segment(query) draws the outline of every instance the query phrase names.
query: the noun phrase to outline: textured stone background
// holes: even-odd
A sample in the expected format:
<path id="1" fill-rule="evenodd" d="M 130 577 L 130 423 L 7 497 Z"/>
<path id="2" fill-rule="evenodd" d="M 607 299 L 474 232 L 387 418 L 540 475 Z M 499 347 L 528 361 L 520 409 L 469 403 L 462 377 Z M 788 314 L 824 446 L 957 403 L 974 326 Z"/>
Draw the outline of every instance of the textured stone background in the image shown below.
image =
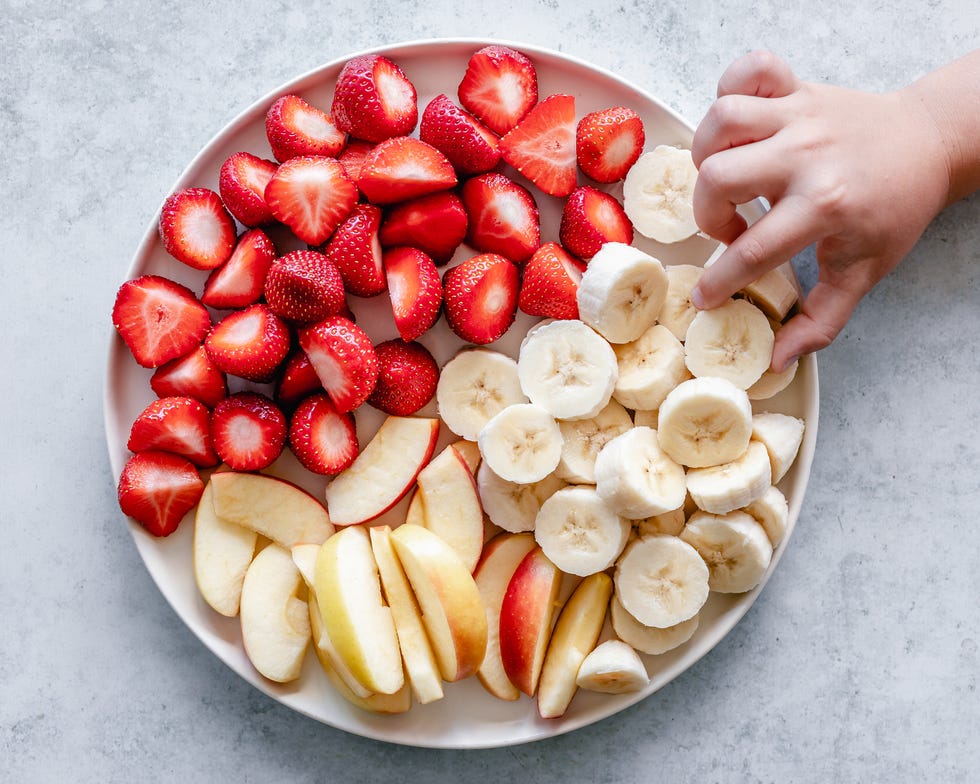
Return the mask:
<path id="1" fill-rule="evenodd" d="M 149 579 L 116 506 L 102 427 L 102 379 L 111 302 L 146 226 L 179 173 L 207 140 L 253 100 L 301 72 L 360 48 L 424 37 L 500 37 L 558 49 L 621 73 L 695 121 L 705 113 L 724 65 L 746 50 L 764 45 L 785 55 L 803 78 L 887 91 L 978 45 L 980 22 L 975 2 L 801 3 L 684 2 L 592 4 L 506 1 L 492 7 L 435 0 L 425 3 L 35 2 L 1 1 L 0 13 L 0 139 L 3 145 L 2 360 L 9 379 L 0 412 L 4 480 L 0 514 L 0 779 L 12 782 L 251 781 L 691 781 L 977 781 L 980 776 L 980 701 L 977 694 L 980 582 L 978 384 L 980 203 L 976 197 L 953 206 L 933 224 L 905 264 L 871 294 L 835 345 L 819 357 L 822 386 L 820 437 L 809 491 L 793 542 L 759 602 L 714 651 L 657 695 L 598 725 L 547 742 L 483 752 L 439 752 L 396 747 L 337 732 L 279 706 L 231 673 L 183 626 Z M 814 277 L 811 255 L 798 259 L 804 282 Z"/>

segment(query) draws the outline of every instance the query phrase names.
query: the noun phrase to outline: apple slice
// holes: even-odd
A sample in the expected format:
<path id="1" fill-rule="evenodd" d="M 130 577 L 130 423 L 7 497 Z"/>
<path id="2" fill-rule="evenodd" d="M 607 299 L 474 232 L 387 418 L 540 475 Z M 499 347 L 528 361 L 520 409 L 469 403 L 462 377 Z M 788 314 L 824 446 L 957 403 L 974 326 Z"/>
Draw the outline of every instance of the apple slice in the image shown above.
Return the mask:
<path id="1" fill-rule="evenodd" d="M 365 446 L 352 465 L 335 477 L 326 487 L 326 500 L 331 519 L 335 525 L 345 526 L 372 520 L 390 509 L 408 492 L 419 473 L 432 457 L 439 434 L 439 419 L 431 418 L 390 416 L 383 423 L 372 440 Z"/>
<path id="2" fill-rule="evenodd" d="M 488 625 L 488 639 L 486 655 L 477 673 L 477 677 L 489 693 L 502 700 L 518 700 L 520 693 L 507 676 L 504 670 L 500 650 L 499 626 L 501 605 L 509 583 L 518 565 L 536 544 L 532 533 L 503 533 L 490 540 L 485 547 L 480 561 L 474 573 L 474 578 L 483 601 Z"/>
<path id="3" fill-rule="evenodd" d="M 195 580 L 202 597 L 211 607 L 224 616 L 233 617 L 238 615 L 244 577 L 254 555 L 257 537 L 256 531 L 226 521 L 215 514 L 212 499 L 212 488 L 209 482 L 205 487 L 196 511 L 193 542 L 193 564 Z"/>
<path id="4" fill-rule="evenodd" d="M 563 716 L 577 689 L 576 679 L 582 663 L 595 646 L 604 623 L 613 587 L 612 579 L 604 571 L 584 577 L 564 606 L 553 631 L 544 661 L 538 686 L 538 709 L 542 718 L 557 718 Z"/>
<path id="5" fill-rule="evenodd" d="M 425 523 L 425 514 L 423 501 L 421 493 L 416 489 L 411 498 L 406 513 L 405 523 L 419 525 L 424 527 Z"/>
<path id="6" fill-rule="evenodd" d="M 393 531 L 390 538 L 421 608 L 423 622 L 444 679 L 453 683 L 476 672 L 484 657 L 488 636 L 487 621 L 479 591 L 469 570 L 451 547 L 438 536 L 427 529 L 413 525 L 401 525 Z"/>
<path id="7" fill-rule="evenodd" d="M 424 509 L 425 527 L 443 539 L 459 556 L 470 572 L 477 566 L 484 542 L 484 529 L 483 512 L 475 479 L 465 459 L 455 448 L 449 446 L 433 459 L 418 475 L 418 491 L 421 495 Z"/>
<path id="8" fill-rule="evenodd" d="M 475 476 L 482 460 L 482 456 L 477 443 L 465 440 L 459 440 L 450 445 L 462 456 L 471 473 Z"/>

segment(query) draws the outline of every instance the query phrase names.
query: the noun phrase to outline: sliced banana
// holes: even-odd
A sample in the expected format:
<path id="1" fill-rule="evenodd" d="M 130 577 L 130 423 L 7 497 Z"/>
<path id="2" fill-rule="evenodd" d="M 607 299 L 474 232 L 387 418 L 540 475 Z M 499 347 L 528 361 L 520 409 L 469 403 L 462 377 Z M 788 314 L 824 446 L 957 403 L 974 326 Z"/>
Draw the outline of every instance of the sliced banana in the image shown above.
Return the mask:
<path id="1" fill-rule="evenodd" d="M 555 474 L 566 482 L 578 484 L 595 484 L 595 460 L 600 450 L 608 441 L 633 427 L 633 423 L 627 410 L 615 400 L 611 400 L 594 418 L 558 421 L 563 438 L 562 453 Z"/>
<path id="2" fill-rule="evenodd" d="M 543 502 L 557 491 L 564 487 L 565 483 L 553 473 L 539 481 L 531 484 L 520 484 L 503 479 L 493 472 L 486 463 L 481 463 L 477 473 L 477 486 L 484 511 L 493 523 L 506 531 L 514 533 L 534 530 L 535 520 Z"/>
<path id="3" fill-rule="evenodd" d="M 473 348 L 461 351 L 443 367 L 437 384 L 436 397 L 440 416 L 452 432 L 464 439 L 474 442 L 485 424 L 505 407 L 517 403 L 526 403 L 527 399 L 521 389 L 515 360 L 499 352 L 482 348 Z"/>
<path id="4" fill-rule="evenodd" d="M 680 383 L 692 377 L 685 363 L 685 349 L 681 342 L 663 325 L 656 324 L 644 332 L 637 340 L 624 344 L 618 344 L 613 347 L 618 362 L 618 376 L 612 396 L 625 406 L 635 410 L 656 410 L 670 391 Z"/>
<path id="5" fill-rule="evenodd" d="M 579 687 L 591 691 L 614 694 L 639 691 L 649 685 L 649 677 L 642 661 L 634 649 L 621 640 L 607 640 L 596 647 L 583 661 L 579 669 L 576 682 Z"/>
<path id="6" fill-rule="evenodd" d="M 657 429 L 660 445 L 669 456 L 677 462 L 688 467 L 704 467 L 725 463 L 737 458 L 746 450 L 752 433 L 752 410 L 747 394 L 729 381 L 720 378 L 704 377 L 683 382 L 670 392 L 659 409 Z"/>
<path id="7" fill-rule="evenodd" d="M 747 506 L 742 510 L 749 514 L 761 524 L 774 548 L 781 542 L 786 532 L 788 524 L 788 502 L 782 492 L 774 486 L 770 486 L 760 498 Z"/>
<path id="8" fill-rule="evenodd" d="M 778 483 L 785 475 L 795 460 L 802 442 L 805 426 L 802 419 L 779 413 L 763 412 L 752 417 L 752 439 L 765 445 L 771 463 L 772 473 L 772 484 Z"/>
<path id="9" fill-rule="evenodd" d="M 665 628 L 650 627 L 641 623 L 627 612 L 619 600 L 614 596 L 610 605 L 610 618 L 614 632 L 620 639 L 640 652 L 652 655 L 660 655 L 676 648 L 688 641 L 697 630 L 699 623 L 698 615 L 673 626 Z"/>
<path id="10" fill-rule="evenodd" d="M 534 534 L 545 555 L 565 573 L 584 576 L 605 570 L 613 565 L 625 547 L 631 530 L 629 521 L 619 516 L 599 497 L 594 488 L 586 486 L 569 486 L 555 493 L 543 503 L 535 521 Z"/>
<path id="11" fill-rule="evenodd" d="M 795 377 L 799 364 L 797 359 L 784 370 L 776 374 L 771 370 L 766 370 L 757 382 L 748 388 L 747 393 L 750 400 L 761 400 L 771 398 L 788 387 Z"/>
<path id="12" fill-rule="evenodd" d="M 654 429 L 659 429 L 659 410 L 638 410 L 634 412 L 634 422 L 635 426 L 643 426 L 650 427 Z"/>
<path id="13" fill-rule="evenodd" d="M 769 317 L 779 321 L 785 318 L 791 308 L 798 299 L 798 290 L 796 285 L 789 276 L 793 273 L 784 269 L 785 265 L 768 271 L 759 278 L 743 288 L 742 293 Z"/>
<path id="14" fill-rule="evenodd" d="M 683 342 L 690 324 L 698 312 L 690 298 L 691 293 L 703 273 L 703 268 L 692 265 L 671 265 L 665 267 L 668 283 L 666 299 L 658 317 L 659 323 L 666 327 L 677 339 Z"/>
<path id="15" fill-rule="evenodd" d="M 770 366 L 774 341 L 774 333 L 764 312 L 746 300 L 730 300 L 718 308 L 698 312 L 687 331 L 685 345 L 687 367 L 695 377 L 721 377 L 730 381 L 741 389 L 746 389 L 756 382 Z"/>
<path id="16" fill-rule="evenodd" d="M 699 509 L 715 514 L 723 514 L 747 506 L 760 498 L 772 483 L 769 457 L 763 444 L 753 440 L 742 455 L 734 461 L 716 466 L 690 469 L 687 473 L 687 489 Z"/>
<path id="17" fill-rule="evenodd" d="M 483 460 L 494 473 L 508 481 L 527 484 L 540 481 L 554 471 L 561 457 L 562 437 L 558 424 L 548 411 L 534 404 L 522 403 L 506 407 L 488 421 L 478 434 L 477 441 Z"/>
<path id="18" fill-rule="evenodd" d="M 679 538 L 694 547 L 707 564 L 710 573 L 709 584 L 711 590 L 722 593 L 741 593 L 752 589 L 762 580 L 770 563 L 773 550 L 769 539 L 761 524 L 746 512 L 733 511 L 723 515 L 716 515 L 705 512 L 696 512 L 689 520 Z"/>
<path id="19" fill-rule="evenodd" d="M 698 173 L 689 150 L 665 145 L 659 145 L 651 151 L 641 155 L 626 175 L 624 183 L 624 208 L 636 230 L 645 236 L 663 243 L 671 243 L 686 239 L 698 231 L 693 209 L 694 188 Z"/>
<path id="20" fill-rule="evenodd" d="M 638 536 L 645 537 L 661 534 L 678 535 L 685 525 L 687 516 L 685 506 L 681 505 L 680 507 L 665 513 L 633 521 L 633 524 Z"/>
<path id="21" fill-rule="evenodd" d="M 671 511 L 683 505 L 686 493 L 684 468 L 669 457 L 660 446 L 656 430 L 646 427 L 634 427 L 608 442 L 599 452 L 595 463 L 596 491 L 616 513 L 631 519 L 639 519 Z"/>

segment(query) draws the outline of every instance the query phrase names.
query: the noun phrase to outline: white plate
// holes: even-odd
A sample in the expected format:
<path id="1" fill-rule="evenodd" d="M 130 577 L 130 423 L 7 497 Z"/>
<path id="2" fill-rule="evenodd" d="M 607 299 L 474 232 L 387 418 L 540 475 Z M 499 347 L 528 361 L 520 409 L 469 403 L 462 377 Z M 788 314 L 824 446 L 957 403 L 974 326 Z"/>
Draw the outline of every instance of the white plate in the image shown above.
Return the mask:
<path id="1" fill-rule="evenodd" d="M 712 594 L 701 614 L 700 628 L 692 640 L 679 649 L 659 657 L 645 657 L 652 681 L 641 693 L 614 696 L 579 692 L 562 720 L 542 720 L 537 714 L 535 702 L 524 696 L 514 704 L 490 697 L 474 678 L 447 686 L 445 699 L 398 716 L 374 716 L 347 704 L 330 686 L 311 652 L 299 681 L 285 686 L 264 680 L 251 666 L 242 648 L 238 621 L 217 615 L 200 598 L 192 575 L 191 550 L 193 522 L 190 515 L 170 538 L 157 540 L 132 521 L 127 522 L 147 569 L 174 610 L 209 649 L 244 679 L 285 705 L 332 726 L 370 738 L 423 747 L 473 748 L 511 745 L 564 733 L 610 716 L 657 691 L 711 650 L 750 608 L 766 582 L 747 594 L 732 596 Z M 691 146 L 692 128 L 651 95 L 608 72 L 565 55 L 516 43 L 507 43 L 529 55 L 537 67 L 540 97 L 562 91 L 576 98 L 576 116 L 615 105 L 631 106 L 644 120 L 648 150 L 658 143 Z M 171 190 L 202 185 L 216 190 L 220 165 L 230 154 L 243 149 L 271 159 L 264 131 L 264 113 L 279 94 L 297 93 L 319 107 L 329 108 L 334 81 L 348 55 L 297 79 L 257 101 L 217 135 L 188 166 Z M 154 397 L 148 383 L 151 372 L 136 365 L 121 339 L 112 331 L 108 357 L 104 406 L 107 439 L 113 473 L 118 476 L 128 456 L 126 445 L 131 422 Z M 472 39 L 422 41 L 375 49 L 397 62 L 417 87 L 420 111 L 440 91 L 454 98 L 469 56 L 489 41 Z M 770 575 L 788 542 L 800 510 L 815 448 L 818 405 L 817 367 L 813 357 L 805 357 L 793 385 L 777 397 L 756 408 L 803 416 L 808 426 L 797 464 L 781 484 L 790 504 L 789 529 L 771 564 Z M 149 226 L 126 277 L 152 273 L 174 278 L 200 292 L 206 276 L 175 261 L 162 249 L 155 222 Z M 637 235 L 635 244 L 668 263 L 703 264 L 715 243 L 696 237 L 673 246 L 663 246 Z M 351 300 L 359 322 L 377 341 L 396 336 L 385 296 L 369 300 Z M 442 320 L 422 340 L 443 364 L 461 344 Z M 540 210 L 543 241 L 556 240 L 561 202 L 532 188 Z M 282 460 L 277 469 L 319 495 L 325 481 L 298 468 L 294 461 Z M 523 315 L 496 347 L 513 354 L 531 320 Z M 380 421 L 380 415 L 366 406 L 357 415 L 359 437 L 364 444 Z M 750 220 L 760 217 L 763 207 L 755 202 L 743 210 Z M 621 185 L 606 188 L 621 197 Z M 457 260 L 472 253 L 461 247 Z"/>

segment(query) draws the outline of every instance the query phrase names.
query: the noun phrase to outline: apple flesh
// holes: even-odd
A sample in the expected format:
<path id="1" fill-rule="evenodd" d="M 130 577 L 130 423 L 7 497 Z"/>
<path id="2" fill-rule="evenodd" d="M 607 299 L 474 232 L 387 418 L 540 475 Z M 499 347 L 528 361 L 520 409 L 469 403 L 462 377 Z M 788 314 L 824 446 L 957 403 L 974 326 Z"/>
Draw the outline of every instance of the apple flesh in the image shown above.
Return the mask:
<path id="1" fill-rule="evenodd" d="M 477 443 L 465 440 L 459 440 L 450 445 L 459 453 L 466 463 L 471 473 L 475 476 L 482 460 L 482 456 Z"/>
<path id="2" fill-rule="evenodd" d="M 421 493 L 417 490 L 413 493 L 406 512 L 405 523 L 418 525 L 424 527 L 425 525 L 425 513 L 423 501 Z"/>
<path id="3" fill-rule="evenodd" d="M 202 597 L 211 607 L 224 616 L 233 617 L 238 615 L 244 578 L 255 552 L 257 536 L 255 531 L 226 521 L 215 515 L 212 498 L 212 487 L 210 483 L 205 488 L 196 511 L 193 542 L 193 565 L 195 580 Z"/>
<path id="4" fill-rule="evenodd" d="M 465 459 L 450 445 L 433 459 L 418 475 L 418 490 L 424 510 L 425 527 L 443 539 L 457 554 L 470 572 L 477 566 L 484 542 L 483 511 L 474 477 Z"/>

